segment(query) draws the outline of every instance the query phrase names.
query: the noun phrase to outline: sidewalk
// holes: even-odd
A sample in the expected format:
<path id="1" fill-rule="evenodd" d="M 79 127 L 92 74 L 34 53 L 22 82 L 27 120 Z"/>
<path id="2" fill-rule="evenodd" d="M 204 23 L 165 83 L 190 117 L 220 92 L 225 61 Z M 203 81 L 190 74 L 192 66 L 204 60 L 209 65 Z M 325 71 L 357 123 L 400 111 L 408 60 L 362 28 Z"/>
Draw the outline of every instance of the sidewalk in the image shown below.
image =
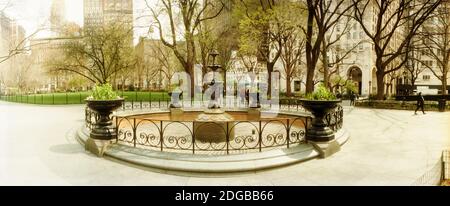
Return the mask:
<path id="1" fill-rule="evenodd" d="M 84 106 L 39 106 L 15 104 L 0 102 L 0 185 L 410 185 L 432 167 L 440 157 L 442 150 L 450 147 L 450 113 L 429 112 L 425 115 L 414 115 L 409 111 L 379 110 L 345 107 L 344 127 L 348 129 L 351 136 L 340 152 L 327 159 L 316 159 L 286 167 L 258 172 L 253 172 L 225 175 L 179 173 L 174 174 L 159 170 L 151 171 L 96 157 L 86 152 L 73 137 L 74 132 L 83 122 Z"/>

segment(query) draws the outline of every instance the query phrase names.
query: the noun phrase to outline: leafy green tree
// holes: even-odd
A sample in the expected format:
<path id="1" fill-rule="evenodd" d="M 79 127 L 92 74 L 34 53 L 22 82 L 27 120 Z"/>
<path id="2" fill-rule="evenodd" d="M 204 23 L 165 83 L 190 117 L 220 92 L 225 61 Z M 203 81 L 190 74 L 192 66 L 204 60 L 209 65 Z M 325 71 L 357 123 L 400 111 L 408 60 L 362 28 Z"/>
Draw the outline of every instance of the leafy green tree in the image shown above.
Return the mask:
<path id="1" fill-rule="evenodd" d="M 241 19 L 239 24 L 240 38 L 239 50 L 242 56 L 256 56 L 260 62 L 265 62 L 268 75 L 268 94 L 271 95 L 272 79 L 272 74 L 275 64 L 281 56 L 282 42 L 282 34 L 286 28 L 283 19 L 277 17 L 282 11 L 278 9 L 278 5 L 287 1 L 279 0 L 281 1 L 263 0 L 259 1 L 253 0 L 241 0 L 236 10 L 236 15 Z"/>

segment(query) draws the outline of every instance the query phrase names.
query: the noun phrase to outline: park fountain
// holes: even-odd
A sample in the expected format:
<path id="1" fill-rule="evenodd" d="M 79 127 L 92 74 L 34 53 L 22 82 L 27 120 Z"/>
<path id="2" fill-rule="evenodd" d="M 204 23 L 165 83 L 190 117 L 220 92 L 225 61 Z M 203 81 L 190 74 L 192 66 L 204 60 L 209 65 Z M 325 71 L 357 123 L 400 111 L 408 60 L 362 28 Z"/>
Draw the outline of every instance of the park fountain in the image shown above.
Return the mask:
<path id="1" fill-rule="evenodd" d="M 137 164 L 167 170 L 201 172 L 225 172 L 248 171 L 271 168 L 275 166 L 288 165 L 310 159 L 316 156 L 326 157 L 333 153 L 319 144 L 311 145 L 315 139 L 309 133 L 308 127 L 316 122 L 310 114 L 300 112 L 298 103 L 296 107 L 284 107 L 280 105 L 278 113 L 264 110 L 264 114 L 271 115 L 261 115 L 262 105 L 260 104 L 259 81 L 253 75 L 251 78 L 253 89 L 247 91 L 248 108 L 240 108 L 226 109 L 222 104 L 224 83 L 217 76 L 221 69 L 220 65 L 215 64 L 218 52 L 211 52 L 212 64 L 207 67 L 213 72 L 212 79 L 207 83 L 208 89 L 205 95 L 211 96 L 205 109 L 202 100 L 200 108 L 192 106 L 195 101 L 190 104 L 192 108 L 184 110 L 183 106 L 188 102 L 180 101 L 183 93 L 180 88 L 183 82 L 179 80 L 170 91 L 171 101 L 165 104 L 160 101 L 146 104 L 141 101 L 139 105 L 133 102 L 124 103 L 123 110 L 115 114 L 108 124 L 112 123 L 115 130 L 108 130 L 115 135 L 103 134 L 100 138 L 108 140 L 109 144 L 101 148 L 97 147 L 91 152 Z M 336 143 L 342 144 L 347 141 L 348 133 L 341 129 L 343 124 L 343 110 L 341 106 L 324 117 L 318 115 L 331 131 L 327 130 L 327 140 L 333 139 L 340 140 Z M 85 115 L 86 123 L 78 133 L 78 137 L 84 144 L 89 145 L 89 132 L 96 134 L 98 125 L 104 120 L 97 118 L 100 112 L 88 105 Z M 246 153 L 255 153 L 265 151 L 264 157 L 255 161 L 253 154 L 246 157 Z M 224 155 L 236 155 L 229 158 Z"/>
<path id="2" fill-rule="evenodd" d="M 194 126 L 195 136 L 196 140 L 210 142 L 224 142 L 229 141 L 234 139 L 234 127 L 233 129 L 234 121 L 233 123 L 234 118 L 230 115 L 225 112 L 221 107 L 221 100 L 223 92 L 223 82 L 216 78 L 216 73 L 220 72 L 221 66 L 215 63 L 215 58 L 219 55 L 217 51 L 214 50 L 210 55 L 212 58 L 212 64 L 207 67 L 213 72 L 213 76 L 212 80 L 210 84 L 208 84 L 209 91 L 212 91 L 211 94 L 207 109 L 196 118 L 196 122 Z"/>

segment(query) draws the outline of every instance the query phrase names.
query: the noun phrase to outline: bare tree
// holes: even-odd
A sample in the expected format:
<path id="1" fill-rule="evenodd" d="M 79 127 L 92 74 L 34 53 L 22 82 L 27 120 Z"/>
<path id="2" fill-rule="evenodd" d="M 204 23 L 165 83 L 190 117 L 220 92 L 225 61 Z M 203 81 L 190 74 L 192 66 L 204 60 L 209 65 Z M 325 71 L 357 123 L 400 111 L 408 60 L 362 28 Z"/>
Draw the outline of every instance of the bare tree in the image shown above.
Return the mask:
<path id="1" fill-rule="evenodd" d="M 443 0 L 379 0 L 375 1 L 371 0 L 352 0 L 354 5 L 354 18 L 359 23 L 373 45 L 376 57 L 375 63 L 377 83 L 377 99 L 383 100 L 385 92 L 384 88 L 386 75 L 403 67 L 407 61 L 407 53 L 411 40 L 417 33 L 419 29 L 441 3 Z"/>
<path id="2" fill-rule="evenodd" d="M 348 14 L 353 8 L 353 4 L 348 4 L 348 1 L 344 0 L 333 1 L 325 0 L 308 0 L 306 4 L 308 11 L 308 15 L 306 28 L 303 28 L 306 36 L 306 55 L 307 67 L 306 90 L 307 94 L 313 92 L 314 88 L 314 77 L 316 73 L 316 66 L 323 50 L 323 46 L 329 44 L 325 42 L 327 33 L 339 22 L 342 17 Z M 328 63 L 324 61 L 324 67 L 328 67 Z M 328 76 L 326 69 L 325 71 L 325 76 Z M 353 0 L 358 2 L 360 0 Z"/>
<path id="3" fill-rule="evenodd" d="M 171 85 L 171 80 L 174 74 L 179 71 L 177 68 L 176 61 L 175 63 L 173 52 L 169 49 L 163 45 L 158 42 L 153 42 L 151 49 L 151 55 L 150 57 L 152 62 L 153 68 L 147 72 L 149 72 L 150 76 L 157 77 L 158 77 L 160 87 L 162 84 L 163 79 L 166 79 L 168 82 L 167 86 Z"/>
<path id="4" fill-rule="evenodd" d="M 397 70 L 392 72 L 391 72 L 386 75 L 387 77 L 386 87 L 385 94 L 389 95 L 393 93 L 392 91 L 393 87 L 393 84 L 395 80 L 399 77 L 399 71 Z"/>
<path id="5" fill-rule="evenodd" d="M 23 39 L 20 39 L 17 44 L 14 45 L 7 51 L 6 55 L 4 55 L 0 56 L 0 64 L 4 62 L 17 55 L 26 53 L 30 51 L 33 46 L 37 46 L 36 45 L 28 44 L 29 41 L 33 38 L 40 32 L 44 29 L 39 29 L 27 36 Z"/>
<path id="6" fill-rule="evenodd" d="M 413 38 L 409 47 L 411 49 L 409 49 L 407 54 L 408 58 L 408 62 L 406 64 L 405 71 L 407 75 L 410 82 L 412 88 L 414 88 L 417 80 L 418 79 L 420 74 L 424 71 L 426 67 L 422 65 L 422 56 L 421 54 L 423 50 L 424 49 L 420 46 L 422 41 L 420 38 L 420 34 L 417 38 Z"/>
<path id="7" fill-rule="evenodd" d="M 351 32 L 352 28 L 356 30 L 356 22 L 352 21 L 353 18 L 350 15 L 352 10 L 350 10 L 343 16 L 339 18 L 341 19 L 331 27 L 323 40 L 319 59 L 322 65 L 319 70 L 323 75 L 323 84 L 332 89 L 332 83 L 330 80 L 333 75 L 340 75 L 340 70 L 339 66 L 346 60 L 356 53 L 356 49 L 362 44 L 366 42 L 360 35 L 359 39 L 353 36 L 353 44 L 350 46 L 345 46 L 340 45 L 345 35 L 349 41 L 351 37 Z M 335 57 L 329 57 L 330 52 Z"/>
<path id="8" fill-rule="evenodd" d="M 291 86 L 293 79 L 299 74 L 301 74 L 300 67 L 303 62 L 302 60 L 304 53 L 305 41 L 302 37 L 299 32 L 292 31 L 289 35 L 287 35 L 282 38 L 283 44 L 281 56 L 282 64 L 283 62 L 284 71 L 283 73 L 286 80 L 286 96 L 292 96 Z"/>
<path id="9" fill-rule="evenodd" d="M 18 60 L 19 60 L 15 66 L 14 70 L 10 71 L 14 74 L 13 75 L 9 77 L 13 81 L 15 86 L 22 92 L 22 91 L 27 90 L 30 77 L 31 77 L 31 69 L 33 65 L 33 62 L 26 56 L 20 55 Z"/>
<path id="10" fill-rule="evenodd" d="M 437 78 L 441 81 L 441 90 L 443 95 L 447 94 L 447 87 L 450 59 L 450 3 L 446 2 L 439 8 L 437 10 L 433 16 L 428 22 L 423 25 L 423 29 L 419 33 L 422 40 L 422 44 L 421 44 L 423 55 L 421 55 L 437 63 L 432 65 L 425 62 L 423 57 L 417 60 L 417 61 L 421 62 L 424 67 L 429 69 L 433 74 Z"/>
<path id="11" fill-rule="evenodd" d="M 71 72 L 82 76 L 94 83 L 98 83 L 103 84 L 108 82 L 116 75 L 123 71 L 134 67 L 136 63 L 132 45 L 129 39 L 132 30 L 125 29 L 122 23 L 111 23 L 113 24 L 106 25 L 91 32 L 83 38 L 75 38 L 62 47 L 63 54 L 63 58 L 57 59 L 48 63 L 48 68 L 50 73 L 64 71 Z"/>
<path id="12" fill-rule="evenodd" d="M 191 81 L 191 97 L 194 97 L 195 79 L 194 67 L 197 56 L 197 48 L 195 44 L 195 35 L 198 30 L 199 25 L 203 22 L 216 18 L 222 11 L 224 7 L 223 3 L 220 1 L 220 6 L 214 3 L 210 0 L 162 0 L 158 1 L 162 4 L 160 10 L 156 10 L 149 5 L 148 0 L 146 0 L 147 7 L 151 10 L 152 15 L 159 33 L 159 36 L 163 44 L 171 49 L 186 72 L 190 75 Z M 216 12 L 211 15 L 205 16 L 206 10 L 215 10 Z M 179 41 L 180 33 L 184 41 L 181 45 Z M 181 17 L 181 25 L 177 22 L 179 13 Z M 168 24 L 163 23 L 163 18 L 168 18 Z M 165 35 L 165 29 L 169 30 L 169 35 Z M 168 25 L 168 28 L 166 28 L 162 25 Z"/>

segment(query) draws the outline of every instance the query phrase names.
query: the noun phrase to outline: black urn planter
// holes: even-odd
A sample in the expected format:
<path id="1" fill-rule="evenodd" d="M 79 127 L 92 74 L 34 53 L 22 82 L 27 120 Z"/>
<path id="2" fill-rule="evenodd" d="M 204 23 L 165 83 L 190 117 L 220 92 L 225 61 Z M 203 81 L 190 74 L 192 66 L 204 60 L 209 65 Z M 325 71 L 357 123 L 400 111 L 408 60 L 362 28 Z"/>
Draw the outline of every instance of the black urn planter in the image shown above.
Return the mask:
<path id="1" fill-rule="evenodd" d="M 302 99 L 300 101 L 303 107 L 307 110 L 311 112 L 314 116 L 311 126 L 308 130 L 305 138 L 309 141 L 320 142 L 326 142 L 334 140 L 335 136 L 333 130 L 329 128 L 325 119 L 326 115 L 331 111 L 335 109 L 342 100 L 308 100 Z"/>
<path id="2" fill-rule="evenodd" d="M 90 134 L 90 138 L 97 140 L 111 140 L 117 138 L 117 134 L 116 129 L 113 125 L 112 120 L 110 116 L 112 112 L 121 107 L 125 99 L 121 99 L 111 100 L 86 100 L 87 106 L 98 114 L 98 118 Z"/>

